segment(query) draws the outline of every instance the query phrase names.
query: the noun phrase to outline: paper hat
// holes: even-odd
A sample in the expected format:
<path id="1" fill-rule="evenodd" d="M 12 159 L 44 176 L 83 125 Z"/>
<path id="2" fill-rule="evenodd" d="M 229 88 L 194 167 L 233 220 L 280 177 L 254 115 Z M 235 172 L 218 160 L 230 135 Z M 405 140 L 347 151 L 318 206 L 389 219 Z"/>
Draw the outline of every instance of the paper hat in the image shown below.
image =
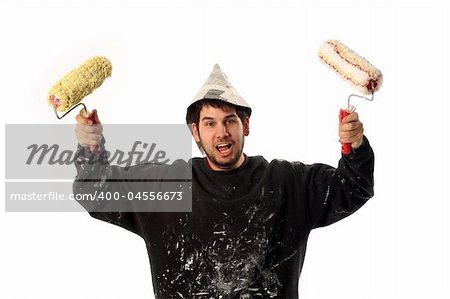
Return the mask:
<path id="1" fill-rule="evenodd" d="M 196 95 L 188 108 L 188 109 L 195 103 L 201 100 L 206 99 L 215 99 L 230 103 L 234 105 L 243 107 L 248 108 L 250 116 L 251 112 L 251 108 L 238 93 L 234 87 L 231 84 L 226 76 L 223 72 L 218 64 L 215 65 L 210 75 L 203 86 L 200 90 Z"/>
<path id="2" fill-rule="evenodd" d="M 222 101 L 241 107 L 247 108 L 249 117 L 251 114 L 251 108 L 243 99 L 237 92 L 235 88 L 231 84 L 226 76 L 223 72 L 218 64 L 215 65 L 210 75 L 203 86 L 197 94 L 187 109 L 188 114 L 189 116 L 189 110 L 193 104 L 199 101 L 206 99 L 213 99 Z M 196 144 L 203 155 L 205 153 L 200 143 Z M 189 125 L 189 128 L 192 133 L 192 129 Z"/>

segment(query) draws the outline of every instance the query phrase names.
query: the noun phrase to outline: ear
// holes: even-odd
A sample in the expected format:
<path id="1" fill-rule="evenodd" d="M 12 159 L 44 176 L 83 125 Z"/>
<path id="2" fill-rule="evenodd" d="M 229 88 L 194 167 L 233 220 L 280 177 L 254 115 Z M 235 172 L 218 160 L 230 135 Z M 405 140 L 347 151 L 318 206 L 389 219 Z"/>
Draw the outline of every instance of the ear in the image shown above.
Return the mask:
<path id="1" fill-rule="evenodd" d="M 201 141 L 200 140 L 198 128 L 196 123 L 192 123 L 191 125 L 191 129 L 194 139 L 197 143 Z"/>
<path id="2" fill-rule="evenodd" d="M 246 117 L 244 121 L 243 126 L 244 136 L 248 136 L 250 132 L 249 123 L 249 117 Z"/>

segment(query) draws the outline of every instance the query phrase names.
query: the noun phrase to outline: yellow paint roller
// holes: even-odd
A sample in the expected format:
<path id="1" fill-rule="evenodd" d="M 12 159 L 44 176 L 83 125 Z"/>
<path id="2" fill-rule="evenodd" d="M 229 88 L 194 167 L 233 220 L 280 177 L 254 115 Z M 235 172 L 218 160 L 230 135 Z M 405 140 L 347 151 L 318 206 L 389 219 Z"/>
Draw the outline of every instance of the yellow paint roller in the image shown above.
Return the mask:
<path id="1" fill-rule="evenodd" d="M 77 68 L 68 73 L 51 88 L 48 94 L 48 102 L 53 108 L 58 119 L 62 118 L 78 106 L 82 104 L 83 108 L 80 112 L 81 115 L 91 120 L 93 124 L 98 124 L 96 110 L 91 113 L 88 112 L 85 105 L 80 101 L 85 97 L 91 93 L 97 88 L 102 85 L 105 79 L 111 76 L 112 70 L 112 64 L 106 57 L 97 56 L 89 59 Z M 92 144 L 89 149 L 93 152 L 98 151 L 98 147 Z M 62 116 L 58 115 L 58 111 L 65 112 Z"/>
<path id="2" fill-rule="evenodd" d="M 102 85 L 105 79 L 111 76 L 112 70 L 112 64 L 106 57 L 96 56 L 89 59 L 77 68 L 74 69 L 67 74 L 51 88 L 48 94 L 48 102 L 53 108 L 58 119 L 62 118 L 79 105 L 82 105 L 84 108 L 81 112 L 84 116 L 89 118 L 93 121 L 94 117 L 87 112 L 86 106 L 82 103 L 80 103 L 82 99 L 91 93 L 97 88 Z M 67 112 L 60 116 L 58 115 L 57 111 L 62 112 Z"/>

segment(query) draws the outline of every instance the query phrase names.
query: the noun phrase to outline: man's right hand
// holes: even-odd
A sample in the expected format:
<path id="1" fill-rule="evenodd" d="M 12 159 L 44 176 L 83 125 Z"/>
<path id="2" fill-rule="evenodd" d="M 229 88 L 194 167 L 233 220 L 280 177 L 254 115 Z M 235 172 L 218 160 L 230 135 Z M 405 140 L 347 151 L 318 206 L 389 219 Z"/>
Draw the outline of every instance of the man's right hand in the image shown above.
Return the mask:
<path id="1" fill-rule="evenodd" d="M 77 126 L 75 130 L 78 141 L 81 146 L 90 146 L 91 150 L 96 148 L 97 145 L 101 143 L 103 129 L 95 109 L 88 115 L 90 116 L 94 115 L 94 119 L 92 120 L 87 117 L 84 117 L 81 112 L 76 116 Z"/>

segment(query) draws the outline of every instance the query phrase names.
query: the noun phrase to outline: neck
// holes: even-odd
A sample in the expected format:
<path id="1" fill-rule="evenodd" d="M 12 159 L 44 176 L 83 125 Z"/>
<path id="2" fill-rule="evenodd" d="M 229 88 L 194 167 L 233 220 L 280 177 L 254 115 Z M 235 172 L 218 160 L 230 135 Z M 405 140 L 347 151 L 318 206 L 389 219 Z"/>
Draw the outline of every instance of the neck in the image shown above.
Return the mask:
<path id="1" fill-rule="evenodd" d="M 228 166 L 222 166 L 214 164 L 207 156 L 207 163 L 210 168 L 211 169 L 215 171 L 229 171 L 240 167 L 245 161 L 247 157 L 246 156 L 244 153 L 242 153 L 239 159 L 235 164 Z"/>

